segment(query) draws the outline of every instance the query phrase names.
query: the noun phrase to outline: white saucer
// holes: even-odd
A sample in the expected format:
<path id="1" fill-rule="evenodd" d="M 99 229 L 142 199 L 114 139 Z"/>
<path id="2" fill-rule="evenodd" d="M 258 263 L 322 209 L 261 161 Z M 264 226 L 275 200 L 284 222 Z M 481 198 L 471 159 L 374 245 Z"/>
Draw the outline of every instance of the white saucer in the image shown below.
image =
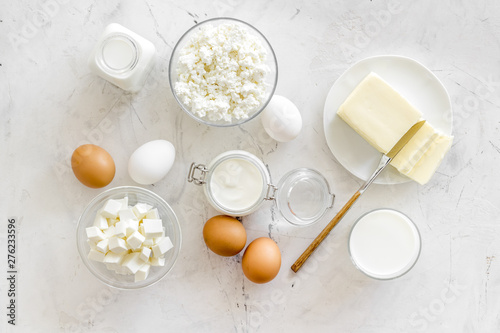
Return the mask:
<path id="1" fill-rule="evenodd" d="M 364 77 L 374 71 L 392 86 L 413 105 L 423 113 L 423 117 L 435 128 L 445 134 L 451 135 L 453 119 L 450 98 L 444 86 L 434 74 L 424 66 L 416 61 L 407 57 L 386 55 L 371 57 L 357 62 L 339 77 L 330 90 L 325 102 L 324 113 L 324 129 L 328 146 L 339 163 L 355 176 L 363 180 L 367 180 L 378 166 L 381 154 L 360 136 L 348 125 L 336 115 L 337 109 Z M 409 178 L 401 174 L 390 164 L 378 177 L 374 183 L 381 184 L 396 184 L 410 182 Z"/>

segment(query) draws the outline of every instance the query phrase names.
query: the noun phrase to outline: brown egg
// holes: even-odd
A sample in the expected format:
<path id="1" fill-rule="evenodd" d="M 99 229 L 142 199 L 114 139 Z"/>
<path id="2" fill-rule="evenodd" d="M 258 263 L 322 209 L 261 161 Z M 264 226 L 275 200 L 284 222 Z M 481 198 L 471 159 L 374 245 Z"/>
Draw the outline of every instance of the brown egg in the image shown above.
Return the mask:
<path id="1" fill-rule="evenodd" d="M 109 153 L 101 147 L 91 144 L 86 144 L 77 148 L 73 153 L 71 160 L 72 169 L 77 179 L 83 184 L 92 188 L 100 188 L 109 184 L 115 176 L 115 165 L 113 160 Z"/>
<path id="2" fill-rule="evenodd" d="M 246 241 L 246 232 L 241 222 L 236 219 L 236 218 L 223 215 L 215 216 L 208 220 L 204 226 L 203 233 L 204 240 L 209 249 L 215 253 L 222 256 L 233 256 L 237 254 L 245 247 Z"/>
<path id="3" fill-rule="evenodd" d="M 274 279 L 279 272 L 281 265 L 281 254 L 278 246 L 272 239 L 265 237 L 256 239 L 250 243 L 244 253 L 242 260 L 242 266 L 245 276 L 252 282 L 261 284 L 266 283 Z"/>

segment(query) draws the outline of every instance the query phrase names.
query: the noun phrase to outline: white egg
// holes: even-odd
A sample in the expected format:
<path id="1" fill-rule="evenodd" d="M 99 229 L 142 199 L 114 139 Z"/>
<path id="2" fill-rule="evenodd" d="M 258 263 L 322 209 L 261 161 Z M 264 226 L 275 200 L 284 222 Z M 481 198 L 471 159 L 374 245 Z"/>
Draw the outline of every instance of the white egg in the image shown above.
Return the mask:
<path id="1" fill-rule="evenodd" d="M 162 179 L 170 171 L 175 159 L 175 148 L 169 141 L 163 140 L 155 140 L 146 143 L 136 149 L 129 159 L 128 170 L 130 177 L 136 182 L 143 185 L 146 185 L 155 183 Z"/>
<path id="2" fill-rule="evenodd" d="M 277 141 L 282 142 L 288 142 L 296 138 L 300 133 L 302 126 L 302 119 L 298 108 L 288 99 L 282 96 L 274 95 L 262 114 L 261 119 L 263 127 L 270 136 Z"/>

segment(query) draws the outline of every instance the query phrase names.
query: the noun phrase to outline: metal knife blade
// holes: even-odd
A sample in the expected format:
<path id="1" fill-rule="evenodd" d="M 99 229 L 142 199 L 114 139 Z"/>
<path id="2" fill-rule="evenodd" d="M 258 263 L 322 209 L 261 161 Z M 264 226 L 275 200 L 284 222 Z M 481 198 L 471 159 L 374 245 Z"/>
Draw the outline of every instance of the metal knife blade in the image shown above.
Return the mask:
<path id="1" fill-rule="evenodd" d="M 393 159 L 401 150 L 413 137 L 425 123 L 425 120 L 421 120 L 413 125 L 400 139 L 386 155 L 391 159 Z"/>

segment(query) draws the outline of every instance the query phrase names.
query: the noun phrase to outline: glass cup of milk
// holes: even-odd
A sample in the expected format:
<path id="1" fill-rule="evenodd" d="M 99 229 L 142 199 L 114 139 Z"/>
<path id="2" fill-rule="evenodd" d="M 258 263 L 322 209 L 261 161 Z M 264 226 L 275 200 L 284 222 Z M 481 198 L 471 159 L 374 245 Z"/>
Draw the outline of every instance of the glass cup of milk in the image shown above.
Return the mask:
<path id="1" fill-rule="evenodd" d="M 407 273 L 416 263 L 421 251 L 421 239 L 419 231 L 413 221 L 404 214 L 398 211 L 391 209 L 376 209 L 361 216 L 354 224 L 349 236 L 348 248 L 351 259 L 355 266 L 363 273 L 372 278 L 383 280 L 393 279 L 401 276 Z"/>

